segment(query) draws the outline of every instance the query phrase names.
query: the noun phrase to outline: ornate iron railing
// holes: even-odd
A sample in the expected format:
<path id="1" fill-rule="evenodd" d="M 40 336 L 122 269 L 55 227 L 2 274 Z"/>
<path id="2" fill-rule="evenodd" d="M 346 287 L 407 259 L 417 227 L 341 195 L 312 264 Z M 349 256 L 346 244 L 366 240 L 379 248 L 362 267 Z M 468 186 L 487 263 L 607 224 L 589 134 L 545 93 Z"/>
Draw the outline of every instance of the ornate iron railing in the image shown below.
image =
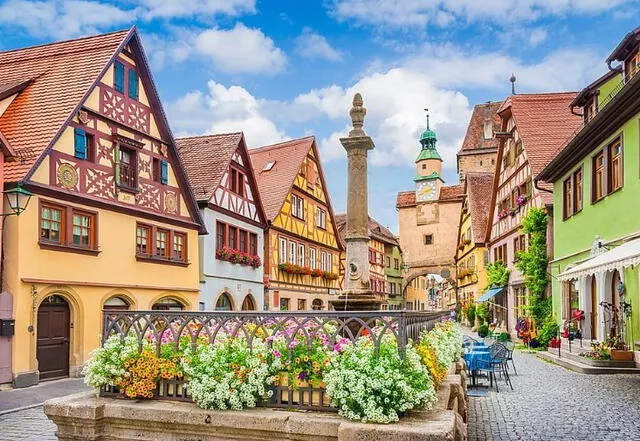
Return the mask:
<path id="1" fill-rule="evenodd" d="M 321 332 L 329 348 L 339 342 L 348 344 L 365 335 L 371 337 L 377 352 L 384 334 L 396 338 L 399 355 L 404 358 L 406 346 L 410 340 L 417 340 L 422 332 L 430 330 L 440 321 L 449 317 L 449 311 L 427 312 L 397 311 L 340 312 L 336 311 L 230 312 L 142 311 L 104 311 L 102 343 L 112 336 L 136 336 L 141 351 L 145 344 L 151 344 L 159 355 L 163 345 L 174 345 L 175 351 L 186 342 L 194 348 L 201 343 L 215 344 L 217 339 L 226 336 L 245 337 L 250 348 L 256 339 L 266 340 L 270 344 L 268 337 L 276 335 L 286 339 L 287 348 L 294 341 L 305 343 L 311 348 L 316 334 Z M 269 401 L 261 403 L 262 406 L 273 407 L 332 410 L 324 388 L 307 385 L 293 387 L 289 384 L 273 386 L 274 392 Z M 170 380 L 160 380 L 154 394 L 155 399 L 191 401 L 186 381 L 180 377 Z M 107 387 L 100 393 L 104 396 L 122 396 L 116 387 Z M 292 353 L 290 348 L 288 356 L 291 361 Z"/>

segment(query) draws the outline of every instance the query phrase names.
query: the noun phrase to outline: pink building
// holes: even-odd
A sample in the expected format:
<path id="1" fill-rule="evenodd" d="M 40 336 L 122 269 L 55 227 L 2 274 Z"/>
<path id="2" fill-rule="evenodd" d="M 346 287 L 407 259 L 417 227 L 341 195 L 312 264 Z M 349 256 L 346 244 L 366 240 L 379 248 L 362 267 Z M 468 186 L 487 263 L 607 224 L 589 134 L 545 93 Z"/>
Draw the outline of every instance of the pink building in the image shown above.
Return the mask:
<path id="1" fill-rule="evenodd" d="M 533 180 L 551 160 L 562 145 L 580 125 L 582 118 L 570 112 L 569 106 L 577 93 L 560 93 L 530 94 L 513 95 L 506 99 L 497 112 L 501 121 L 501 130 L 494 135 L 499 140 L 498 153 L 489 215 L 490 223 L 486 238 L 492 262 L 502 261 L 511 271 L 508 286 L 489 300 L 494 308 L 494 319 L 513 333 L 517 317 L 524 317 L 528 296 L 522 275 L 515 267 L 515 256 L 518 251 L 525 250 L 528 245 L 527 239 L 520 229 L 521 221 L 531 207 L 547 207 L 551 214 L 552 206 L 552 187 L 543 183 L 535 186 Z M 552 234 L 550 226 L 548 232 L 548 251 L 552 250 Z"/>

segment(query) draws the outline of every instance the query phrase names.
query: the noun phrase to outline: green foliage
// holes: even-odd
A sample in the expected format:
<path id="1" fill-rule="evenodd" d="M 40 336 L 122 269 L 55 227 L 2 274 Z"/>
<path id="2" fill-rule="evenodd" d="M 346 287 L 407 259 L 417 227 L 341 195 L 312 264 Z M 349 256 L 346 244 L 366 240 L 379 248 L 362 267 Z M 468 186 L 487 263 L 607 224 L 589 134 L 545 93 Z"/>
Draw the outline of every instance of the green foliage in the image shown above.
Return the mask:
<path id="1" fill-rule="evenodd" d="M 474 303 L 470 303 L 465 307 L 464 312 L 469 324 L 473 326 L 475 322 L 476 312 L 476 306 Z"/>
<path id="2" fill-rule="evenodd" d="M 559 330 L 559 326 L 556 320 L 553 316 L 549 314 L 546 318 L 541 327 L 536 338 L 540 346 L 547 347 L 549 342 L 552 338 L 557 337 Z"/>
<path id="3" fill-rule="evenodd" d="M 508 282 L 510 272 L 502 261 L 498 261 L 493 263 L 489 263 L 487 266 L 487 276 L 488 282 L 487 289 L 506 286 Z"/>
<path id="4" fill-rule="evenodd" d="M 524 275 L 524 281 L 529 293 L 529 312 L 538 325 L 542 324 L 541 334 L 547 325 L 549 332 L 552 328 L 548 322 L 551 317 L 552 311 L 551 299 L 545 296 L 546 288 L 549 281 L 547 270 L 548 263 L 546 234 L 549 217 L 545 209 L 537 208 L 531 208 L 523 219 L 521 225 L 522 231 L 529 236 L 529 247 L 524 251 L 518 252 L 516 256 L 516 267 Z M 537 338 L 541 345 L 546 345 L 555 334 L 545 338 Z"/>
<path id="5" fill-rule="evenodd" d="M 478 331 L 477 332 L 479 336 L 479 337 L 483 338 L 487 336 L 489 332 L 489 328 L 487 324 L 485 322 L 478 327 Z"/>
<path id="6" fill-rule="evenodd" d="M 490 313 L 490 311 L 487 303 L 485 302 L 484 302 L 479 304 L 476 308 L 476 314 L 481 324 L 482 324 L 488 321 Z"/>
<path id="7" fill-rule="evenodd" d="M 505 342 L 510 341 L 510 335 L 507 333 L 501 333 L 497 336 L 497 340 L 500 342 Z"/>

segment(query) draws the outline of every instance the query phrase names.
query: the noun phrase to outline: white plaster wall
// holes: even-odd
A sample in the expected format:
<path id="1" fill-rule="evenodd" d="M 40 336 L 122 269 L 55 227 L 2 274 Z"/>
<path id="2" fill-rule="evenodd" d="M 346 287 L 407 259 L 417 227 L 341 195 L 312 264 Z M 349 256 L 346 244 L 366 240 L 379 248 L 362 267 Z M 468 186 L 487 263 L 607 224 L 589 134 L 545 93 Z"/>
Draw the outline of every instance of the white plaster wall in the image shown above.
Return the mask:
<path id="1" fill-rule="evenodd" d="M 213 310 L 220 295 L 224 292 L 232 295 L 233 310 L 240 310 L 245 297 L 250 293 L 253 297 L 258 310 L 262 310 L 264 301 L 263 272 L 263 267 L 255 268 L 219 260 L 215 258 L 216 222 L 220 221 L 257 234 L 258 238 L 258 253 L 264 264 L 264 232 L 261 228 L 207 208 L 201 210 L 209 235 L 199 237 L 202 252 L 200 266 L 202 270 L 201 281 L 200 302 L 204 304 L 205 310 Z"/>

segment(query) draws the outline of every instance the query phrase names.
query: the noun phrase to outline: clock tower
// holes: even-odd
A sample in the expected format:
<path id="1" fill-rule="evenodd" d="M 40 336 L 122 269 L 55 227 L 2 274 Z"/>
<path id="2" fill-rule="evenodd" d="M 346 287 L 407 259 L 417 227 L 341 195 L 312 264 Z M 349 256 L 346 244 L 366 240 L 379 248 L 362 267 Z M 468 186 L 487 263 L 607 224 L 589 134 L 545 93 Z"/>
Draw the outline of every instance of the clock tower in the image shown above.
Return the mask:
<path id="1" fill-rule="evenodd" d="M 444 182 L 441 176 L 442 168 L 442 160 L 436 148 L 437 137 L 435 132 L 430 129 L 429 124 L 429 116 L 427 112 L 427 127 L 420 137 L 421 150 L 416 160 L 416 176 L 414 179 L 416 186 L 416 202 L 426 202 L 438 200 L 441 186 Z"/>

